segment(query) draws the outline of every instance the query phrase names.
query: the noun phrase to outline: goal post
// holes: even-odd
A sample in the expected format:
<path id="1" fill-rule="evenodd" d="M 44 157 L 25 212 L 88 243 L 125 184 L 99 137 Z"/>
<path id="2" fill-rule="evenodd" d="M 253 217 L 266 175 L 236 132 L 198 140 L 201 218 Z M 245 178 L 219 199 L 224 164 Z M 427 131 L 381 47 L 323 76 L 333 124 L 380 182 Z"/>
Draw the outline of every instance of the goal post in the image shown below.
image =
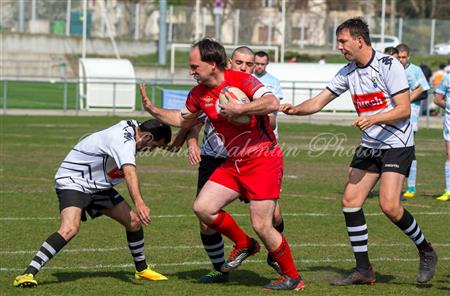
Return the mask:
<path id="1" fill-rule="evenodd" d="M 280 59 L 279 52 L 279 47 L 274 45 L 224 45 L 224 49 L 225 48 L 227 52 L 231 52 L 236 48 L 242 46 L 247 46 L 253 50 L 254 51 L 264 50 L 269 51 L 273 51 L 274 53 L 273 61 L 277 63 Z M 177 50 L 183 50 L 187 51 L 191 48 L 192 44 L 188 43 L 173 43 L 171 44 L 170 55 L 170 73 L 172 76 L 175 72 L 175 54 Z"/>

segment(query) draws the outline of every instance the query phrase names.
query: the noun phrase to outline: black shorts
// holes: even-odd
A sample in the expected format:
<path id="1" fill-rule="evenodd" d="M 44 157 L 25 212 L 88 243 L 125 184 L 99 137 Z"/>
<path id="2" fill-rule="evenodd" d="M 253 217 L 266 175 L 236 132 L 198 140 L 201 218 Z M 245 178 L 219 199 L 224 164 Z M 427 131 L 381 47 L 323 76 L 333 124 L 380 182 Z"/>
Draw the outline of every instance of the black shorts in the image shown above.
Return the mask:
<path id="1" fill-rule="evenodd" d="M 415 147 L 394 148 L 388 149 L 374 149 L 361 146 L 358 146 L 353 157 L 350 167 L 359 169 L 380 174 L 386 172 L 395 172 L 403 175 L 408 176 L 412 161 L 415 157 Z"/>
<path id="2" fill-rule="evenodd" d="M 197 196 L 201 190 L 210 177 L 213 173 L 220 165 L 226 161 L 226 158 L 219 158 L 208 156 L 206 156 L 202 155 L 198 171 L 197 193 Z"/>
<path id="3" fill-rule="evenodd" d="M 64 209 L 71 206 L 76 207 L 82 209 L 82 221 L 86 221 L 86 217 L 85 213 L 87 212 L 92 219 L 98 217 L 102 215 L 101 210 L 108 209 L 112 208 L 124 200 L 124 198 L 115 190 L 112 188 L 107 190 L 98 192 L 93 194 L 89 194 L 74 190 L 55 190 L 58 197 L 60 206 L 60 212 Z"/>

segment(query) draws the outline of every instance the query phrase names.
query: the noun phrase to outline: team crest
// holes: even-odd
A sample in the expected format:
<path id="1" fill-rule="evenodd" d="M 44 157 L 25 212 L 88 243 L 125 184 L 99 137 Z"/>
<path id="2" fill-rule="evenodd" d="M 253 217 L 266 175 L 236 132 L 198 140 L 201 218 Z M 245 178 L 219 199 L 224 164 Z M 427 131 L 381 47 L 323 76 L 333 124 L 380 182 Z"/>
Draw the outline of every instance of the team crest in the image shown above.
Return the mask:
<path id="1" fill-rule="evenodd" d="M 206 97 L 204 98 L 203 98 L 205 102 L 205 107 L 209 107 L 214 105 L 212 102 L 214 99 L 210 97 Z"/>

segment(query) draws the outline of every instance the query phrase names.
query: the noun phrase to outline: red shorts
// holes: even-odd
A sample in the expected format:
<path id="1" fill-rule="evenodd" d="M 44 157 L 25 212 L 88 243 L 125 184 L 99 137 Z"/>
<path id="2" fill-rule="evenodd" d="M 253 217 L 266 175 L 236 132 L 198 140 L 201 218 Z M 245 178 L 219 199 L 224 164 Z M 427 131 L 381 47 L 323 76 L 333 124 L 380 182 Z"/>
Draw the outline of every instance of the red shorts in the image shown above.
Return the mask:
<path id="1" fill-rule="evenodd" d="M 249 199 L 279 199 L 283 173 L 283 153 L 279 147 L 275 146 L 272 150 L 266 152 L 260 155 L 248 157 L 240 159 L 229 159 L 218 168 L 215 171 L 209 179 L 209 180 L 238 192 Z"/>

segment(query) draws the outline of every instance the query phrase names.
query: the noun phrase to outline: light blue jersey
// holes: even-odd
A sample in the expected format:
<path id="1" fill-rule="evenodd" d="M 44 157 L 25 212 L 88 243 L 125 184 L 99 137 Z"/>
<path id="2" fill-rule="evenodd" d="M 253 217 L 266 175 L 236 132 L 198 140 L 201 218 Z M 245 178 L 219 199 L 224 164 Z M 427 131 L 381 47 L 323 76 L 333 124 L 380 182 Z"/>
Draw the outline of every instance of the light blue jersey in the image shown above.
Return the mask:
<path id="1" fill-rule="evenodd" d="M 261 76 L 259 76 L 255 74 L 253 74 L 260 82 L 264 84 L 264 86 L 270 90 L 275 96 L 281 100 L 282 100 L 283 96 L 283 95 L 281 87 L 279 80 L 267 72 L 266 72 Z"/>
<path id="2" fill-rule="evenodd" d="M 444 96 L 445 98 L 445 110 L 444 129 L 444 138 L 446 141 L 450 141 L 450 74 L 446 74 L 436 89 L 435 92 Z"/>
<path id="3" fill-rule="evenodd" d="M 409 64 L 407 68 L 405 70 L 406 76 L 407 74 L 408 83 L 410 90 L 411 91 L 415 90 L 417 87 L 421 86 L 423 89 L 423 91 L 427 91 L 431 88 L 425 77 L 420 67 L 417 66 L 413 64 Z M 412 103 L 412 104 L 420 106 L 420 101 L 418 100 L 413 102 Z"/>
<path id="4" fill-rule="evenodd" d="M 276 78 L 267 72 L 264 72 L 264 74 L 260 76 L 259 76 L 254 73 L 252 75 L 258 79 L 261 83 L 263 83 L 266 88 L 271 91 L 273 95 L 274 95 L 281 101 L 283 98 L 282 87 L 281 89 L 280 81 Z M 274 134 L 278 140 L 278 125 L 276 121 L 276 126 L 274 130 Z M 275 121 L 277 116 L 277 112 L 274 112 L 275 119 Z"/>

